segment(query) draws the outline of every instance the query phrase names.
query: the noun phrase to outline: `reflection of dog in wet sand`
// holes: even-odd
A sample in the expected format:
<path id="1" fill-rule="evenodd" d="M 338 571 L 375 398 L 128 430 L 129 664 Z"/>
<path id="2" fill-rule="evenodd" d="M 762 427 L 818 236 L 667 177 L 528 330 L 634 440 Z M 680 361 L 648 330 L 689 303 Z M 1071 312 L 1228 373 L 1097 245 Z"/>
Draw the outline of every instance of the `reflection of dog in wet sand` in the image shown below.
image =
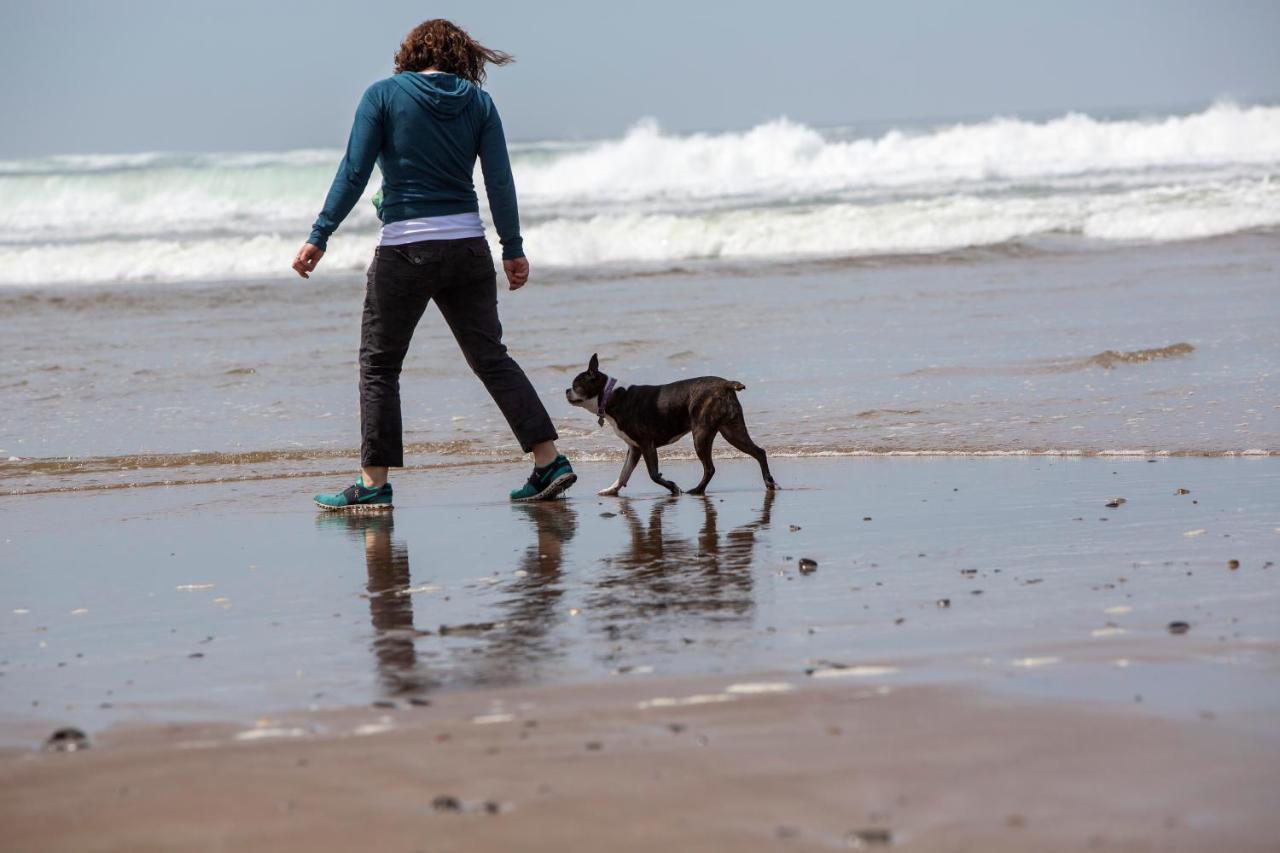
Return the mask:
<path id="1" fill-rule="evenodd" d="M 703 478 L 688 494 L 703 494 L 715 471 L 712 456 L 712 445 L 717 434 L 723 436 L 728 443 L 757 460 L 767 489 L 777 488 L 769 470 L 765 451 L 753 442 L 747 430 L 737 392 L 746 388 L 742 383 L 709 376 L 683 380 L 664 385 L 622 385 L 616 379 L 601 372 L 597 355 L 593 355 L 586 371 L 579 374 L 566 392 L 567 402 L 594 412 L 602 426 L 607 420 L 616 434 L 628 444 L 628 455 L 617 481 L 598 494 L 614 497 L 625 485 L 642 455 L 651 479 L 675 495 L 681 493 L 676 484 L 663 478 L 658 468 L 657 449 L 675 442 L 692 432 L 695 451 L 703 467 Z"/>

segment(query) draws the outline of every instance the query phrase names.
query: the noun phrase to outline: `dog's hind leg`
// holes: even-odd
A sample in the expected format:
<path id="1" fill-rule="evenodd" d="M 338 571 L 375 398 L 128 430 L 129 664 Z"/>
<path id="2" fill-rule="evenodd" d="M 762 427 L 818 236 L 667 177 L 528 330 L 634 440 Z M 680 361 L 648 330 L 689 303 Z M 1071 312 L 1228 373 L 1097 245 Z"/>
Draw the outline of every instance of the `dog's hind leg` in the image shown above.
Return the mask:
<path id="1" fill-rule="evenodd" d="M 765 484 L 768 489 L 776 489 L 777 485 L 770 472 L 765 451 L 753 442 L 748 432 L 743 416 L 739 414 L 720 426 L 720 433 L 732 446 L 756 459 L 759 463 Z"/>
<path id="2" fill-rule="evenodd" d="M 657 448 L 651 445 L 643 448 L 642 452 L 647 468 L 649 475 L 654 482 L 668 489 L 672 495 L 680 495 L 680 488 L 674 483 L 663 478 L 659 470 Z"/>
<path id="3" fill-rule="evenodd" d="M 695 451 L 703 466 L 703 475 L 699 485 L 687 491 L 689 495 L 702 495 L 715 473 L 712 454 L 712 447 L 716 434 L 715 427 L 709 429 L 699 428 L 694 430 L 693 437 Z"/>
<path id="4" fill-rule="evenodd" d="M 637 447 L 629 447 L 627 456 L 617 480 L 609 487 L 597 493 L 601 496 L 616 496 L 627 484 L 631 475 L 639 461 L 641 454 Z"/>

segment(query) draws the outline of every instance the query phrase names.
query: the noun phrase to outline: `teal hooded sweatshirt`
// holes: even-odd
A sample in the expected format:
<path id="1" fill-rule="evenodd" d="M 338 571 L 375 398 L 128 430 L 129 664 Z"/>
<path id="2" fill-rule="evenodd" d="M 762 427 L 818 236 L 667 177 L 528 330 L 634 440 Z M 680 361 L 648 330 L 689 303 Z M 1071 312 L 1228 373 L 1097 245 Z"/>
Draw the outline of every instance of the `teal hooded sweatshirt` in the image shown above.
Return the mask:
<path id="1" fill-rule="evenodd" d="M 307 242 L 325 250 L 327 240 L 353 208 L 367 184 L 376 161 L 383 179 L 378 217 L 383 223 L 479 211 L 473 179 L 475 160 L 479 155 L 492 217 L 503 248 L 503 259 L 524 257 L 516 196 L 501 119 L 488 93 L 469 81 L 448 73 L 403 72 L 370 85 L 360 101 L 345 154 Z"/>

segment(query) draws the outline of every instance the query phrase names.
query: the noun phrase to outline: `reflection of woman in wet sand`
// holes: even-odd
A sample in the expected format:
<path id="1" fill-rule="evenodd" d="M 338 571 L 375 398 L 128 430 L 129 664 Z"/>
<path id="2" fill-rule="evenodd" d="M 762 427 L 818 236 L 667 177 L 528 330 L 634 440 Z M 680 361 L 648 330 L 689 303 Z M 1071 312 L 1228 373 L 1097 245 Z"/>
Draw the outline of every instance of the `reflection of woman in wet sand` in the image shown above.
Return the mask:
<path id="1" fill-rule="evenodd" d="M 392 540 L 394 520 L 390 515 L 326 515 L 318 517 L 318 524 L 328 527 L 340 527 L 363 545 L 368 576 L 367 589 L 374 636 L 372 644 L 383 694 L 389 697 L 408 697 L 420 694 L 436 685 L 420 668 L 414 641 L 423 633 L 415 629 L 412 597 L 402 593 L 412 584 L 406 544 Z"/>
<path id="2" fill-rule="evenodd" d="M 513 579 L 502 586 L 505 596 L 499 606 L 501 612 L 498 628 L 485 634 L 485 651 L 482 661 L 468 661 L 468 666 L 482 665 L 481 671 L 472 670 L 471 682 L 487 684 L 510 684 L 537 677 L 535 668 L 559 656 L 560 648 L 552 636 L 553 629 L 569 615 L 561 602 L 565 593 L 562 574 L 564 548 L 577 532 L 577 512 L 570 503 L 562 501 L 513 505 L 513 511 L 534 527 L 535 541 L 520 558 Z"/>

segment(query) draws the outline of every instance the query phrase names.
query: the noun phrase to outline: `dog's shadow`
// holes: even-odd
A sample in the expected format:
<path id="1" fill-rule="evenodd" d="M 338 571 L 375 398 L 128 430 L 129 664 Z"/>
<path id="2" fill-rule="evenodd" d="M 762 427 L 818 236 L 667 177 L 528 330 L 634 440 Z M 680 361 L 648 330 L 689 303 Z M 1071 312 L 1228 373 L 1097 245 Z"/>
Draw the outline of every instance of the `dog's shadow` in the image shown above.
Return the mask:
<path id="1" fill-rule="evenodd" d="M 629 538 L 628 546 L 616 556 L 604 559 L 605 570 L 594 582 L 594 591 L 587 600 L 595 618 L 606 620 L 606 631 L 620 639 L 626 631 L 638 631 L 652 620 L 668 617 L 720 619 L 744 619 L 754 607 L 752 566 L 757 544 L 757 534 L 770 528 L 775 491 L 766 491 L 756 519 L 722 532 L 716 500 L 705 497 L 696 499 L 703 511 L 702 523 L 696 537 L 682 536 L 672 530 L 667 514 L 689 505 L 689 498 L 664 497 L 650 504 L 647 521 L 642 521 L 634 501 L 622 499 L 618 513 L 625 521 Z"/>

